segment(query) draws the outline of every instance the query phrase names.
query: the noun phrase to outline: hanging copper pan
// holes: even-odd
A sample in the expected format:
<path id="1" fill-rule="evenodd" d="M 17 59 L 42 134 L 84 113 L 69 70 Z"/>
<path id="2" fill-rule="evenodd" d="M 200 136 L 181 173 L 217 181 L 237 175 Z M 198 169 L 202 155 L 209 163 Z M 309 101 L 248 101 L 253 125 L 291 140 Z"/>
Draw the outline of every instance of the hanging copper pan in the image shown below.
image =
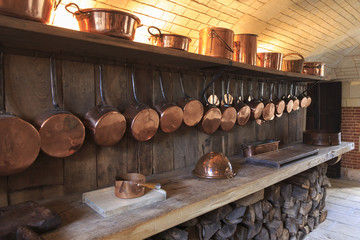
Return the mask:
<path id="1" fill-rule="evenodd" d="M 264 109 L 264 105 L 260 100 L 256 99 L 252 96 L 252 82 L 250 82 L 249 85 L 249 95 L 247 98 L 247 102 L 246 102 L 249 107 L 250 107 L 251 111 L 251 118 L 255 120 L 259 119 L 261 117 L 263 109 Z"/>
<path id="2" fill-rule="evenodd" d="M 41 150 L 47 154 L 54 157 L 67 157 L 79 150 L 83 143 L 85 138 L 85 128 L 80 119 L 71 113 L 60 108 L 57 102 L 57 85 L 55 65 L 55 58 L 50 58 L 50 68 L 51 90 L 54 109 L 47 111 L 39 116 L 35 121 L 37 127 L 38 127 L 41 140 Z"/>
<path id="3" fill-rule="evenodd" d="M 102 65 L 99 65 L 99 88 L 101 101 L 100 105 L 96 106 L 91 109 L 86 113 L 84 121 L 84 125 L 89 129 L 90 129 L 93 135 L 95 143 L 102 146 L 110 146 L 115 144 L 120 141 L 124 134 L 126 129 L 126 121 L 124 116 L 114 107 L 107 104 L 103 91 L 102 69 Z"/>
<path id="4" fill-rule="evenodd" d="M 244 103 L 243 85 L 243 81 L 241 81 L 240 96 L 238 94 L 238 82 L 236 82 L 236 87 L 235 85 L 236 93 L 236 97 L 235 108 L 237 112 L 237 121 L 236 121 L 238 125 L 242 126 L 246 124 L 250 118 L 251 114 L 251 110 L 249 106 L 248 105 Z"/>
<path id="5" fill-rule="evenodd" d="M 284 100 L 280 98 L 281 90 L 281 84 L 279 83 L 278 82 L 277 95 L 273 101 L 273 102 L 275 106 L 275 113 L 276 117 L 280 117 L 282 116 L 285 109 L 286 105 Z"/>
<path id="6" fill-rule="evenodd" d="M 285 96 L 285 94 L 282 99 L 285 101 L 285 107 L 286 105 L 285 109 L 287 113 L 291 113 L 293 111 L 294 103 L 292 99 L 291 98 L 291 90 L 288 95 Z M 286 91 L 287 89 L 286 85 L 287 87 L 286 83 L 285 85 Z"/>
<path id="7" fill-rule="evenodd" d="M 183 77 L 181 73 L 179 78 L 180 84 L 181 89 L 183 96 L 177 103 L 178 107 L 179 105 L 183 111 L 183 118 L 184 124 L 191 127 L 197 125 L 201 120 L 203 116 L 204 112 L 204 108 L 202 103 L 198 100 L 191 97 L 186 94 L 184 89 L 183 82 Z"/>
<path id="8" fill-rule="evenodd" d="M 300 106 L 300 102 L 298 98 L 296 97 L 297 85 L 295 86 L 295 90 L 292 83 L 291 85 L 290 91 L 291 97 L 290 97 L 293 101 L 293 111 L 295 111 L 299 110 Z M 294 89 L 294 95 L 293 93 L 292 89 L 293 91 Z"/>
<path id="9" fill-rule="evenodd" d="M 139 141 L 147 141 L 151 139 L 156 133 L 158 129 L 159 125 L 159 118 L 158 113 L 147 105 L 139 101 L 136 95 L 136 92 L 134 76 L 134 70 L 132 70 L 132 76 L 131 74 L 133 94 L 136 104 L 132 104 L 125 110 L 124 115 L 128 125 L 129 131 L 134 138 Z"/>
<path id="10" fill-rule="evenodd" d="M 264 99 L 264 82 L 261 82 L 260 85 L 260 101 L 264 104 L 264 108 L 261 115 L 260 119 L 264 121 L 269 121 L 274 119 L 275 115 L 275 106 L 273 102 L 272 101 L 272 93 L 271 95 L 272 89 L 270 91 L 270 98 L 268 99 Z"/>
<path id="11" fill-rule="evenodd" d="M 302 93 L 296 97 L 299 99 L 300 107 L 302 108 L 306 108 L 308 104 L 308 99 L 306 95 L 305 96 L 305 92 Z"/>
<path id="12" fill-rule="evenodd" d="M 222 113 L 221 120 L 220 128 L 224 131 L 228 132 L 229 131 L 234 127 L 237 119 L 237 113 L 236 109 L 232 106 L 233 98 L 229 93 L 230 82 L 228 79 L 227 90 L 225 95 L 224 92 L 224 81 L 222 81 L 222 94 L 221 113 Z"/>
<path id="13" fill-rule="evenodd" d="M 5 90 L 4 67 L 4 56 L 2 52 L 0 54 L 0 137 L 0 176 L 5 176 L 18 173 L 26 169 L 34 162 L 38 155 L 40 150 L 40 137 L 38 132 L 34 126 L 11 113 L 7 113 L 5 110 Z"/>

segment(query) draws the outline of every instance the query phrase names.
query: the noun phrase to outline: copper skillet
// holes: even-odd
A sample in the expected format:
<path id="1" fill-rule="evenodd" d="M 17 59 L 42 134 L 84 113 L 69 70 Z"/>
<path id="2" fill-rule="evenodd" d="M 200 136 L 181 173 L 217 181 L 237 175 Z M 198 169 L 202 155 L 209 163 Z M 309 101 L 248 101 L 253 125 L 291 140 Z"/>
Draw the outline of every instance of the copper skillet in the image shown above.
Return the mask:
<path id="1" fill-rule="evenodd" d="M 95 143 L 102 146 L 110 146 L 115 144 L 120 141 L 124 134 L 126 129 L 126 121 L 124 116 L 114 107 L 107 104 L 103 91 L 103 87 L 102 72 L 103 66 L 99 64 L 99 87 L 101 102 L 98 106 L 96 106 L 91 109 L 86 113 L 84 121 L 84 125 L 89 129 L 90 129 L 93 135 Z"/>
<path id="2" fill-rule="evenodd" d="M 167 133 L 171 133 L 177 130 L 181 125 L 183 121 L 183 110 L 178 106 L 175 103 L 169 102 L 165 94 L 165 92 L 163 86 L 162 78 L 162 74 L 163 73 L 159 72 L 159 80 L 161 92 L 162 94 L 163 100 L 156 104 L 154 108 L 158 112 L 160 120 L 160 127 L 163 132 Z"/>
<path id="3" fill-rule="evenodd" d="M 285 102 L 286 107 L 285 108 L 285 109 L 287 113 L 291 113 L 293 109 L 294 103 L 292 99 L 291 98 L 291 92 L 286 96 L 285 94 L 282 98 Z M 287 87 L 286 83 L 285 85 L 286 91 L 287 89 L 286 85 Z"/>
<path id="4" fill-rule="evenodd" d="M 264 109 L 264 104 L 260 101 L 252 96 L 252 82 L 250 82 L 249 85 L 249 95 L 247 99 L 247 105 L 250 107 L 251 111 L 251 118 L 255 120 L 259 119 L 261 117 L 263 109 Z"/>
<path id="5" fill-rule="evenodd" d="M 180 72 L 180 76 L 179 80 L 182 93 L 184 96 L 176 103 L 182 108 L 183 112 L 183 118 L 184 124 L 191 127 L 194 126 L 200 122 L 203 116 L 204 112 L 204 108 L 201 102 L 198 100 L 191 97 L 186 94 L 184 89 L 183 82 L 183 77 L 181 73 Z"/>
<path id="6" fill-rule="evenodd" d="M 295 86 L 295 90 L 293 86 L 295 85 L 293 84 L 291 84 L 290 93 L 290 97 L 293 101 L 293 111 L 295 111 L 299 110 L 300 106 L 300 102 L 298 98 L 296 97 L 297 85 Z M 293 95 L 293 90 L 294 90 L 294 94 Z"/>
<path id="7" fill-rule="evenodd" d="M 222 113 L 221 120 L 220 128 L 224 131 L 228 132 L 229 131 L 234 127 L 237 119 L 237 112 L 235 108 L 231 106 L 232 102 L 233 102 L 233 98 L 229 93 L 230 82 L 228 79 L 227 90 L 225 95 L 224 92 L 224 81 L 222 81 L 222 101 L 221 108 L 220 108 Z"/>
<path id="8" fill-rule="evenodd" d="M 54 157 L 67 157 L 79 150 L 83 143 L 85 138 L 85 128 L 80 119 L 71 113 L 60 108 L 57 102 L 57 87 L 55 63 L 55 58 L 50 58 L 50 72 L 51 86 L 52 100 L 54 109 L 48 110 L 36 118 L 35 122 L 37 127 L 38 127 L 41 140 L 41 150 L 47 154 Z"/>
<path id="9" fill-rule="evenodd" d="M 297 99 L 298 97 L 300 104 L 301 109 L 302 108 L 306 108 L 308 104 L 308 98 L 304 95 L 304 91 L 302 94 L 298 95 Z"/>
<path id="10" fill-rule="evenodd" d="M 132 136 L 139 141 L 147 141 L 151 139 L 156 133 L 158 129 L 159 125 L 159 118 L 158 113 L 147 105 L 139 101 L 136 95 L 135 83 L 134 76 L 134 70 L 132 70 L 131 78 L 132 80 L 132 87 L 134 98 L 137 104 L 132 104 L 125 110 L 124 114 L 127 124 Z"/>
<path id="11" fill-rule="evenodd" d="M 36 159 L 40 150 L 40 137 L 38 132 L 34 126 L 11 113 L 7 113 L 5 110 L 5 90 L 4 67 L 4 55 L 2 51 L 0 54 L 0 137 L 0 176 L 5 176 L 18 173 L 29 167 Z"/>
<path id="12" fill-rule="evenodd" d="M 243 81 L 241 81 L 240 96 L 238 94 L 238 82 L 236 82 L 236 97 L 235 108 L 237 112 L 237 124 L 241 126 L 245 125 L 248 121 L 250 119 L 251 111 L 250 107 L 246 104 L 244 103 L 243 86 Z"/>
<path id="13" fill-rule="evenodd" d="M 280 117 L 282 116 L 285 109 L 285 105 L 286 105 L 284 100 L 280 99 L 280 91 L 281 85 L 282 84 L 278 83 L 277 95 L 273 101 L 273 102 L 275 105 L 275 113 L 276 117 Z"/>
<path id="14" fill-rule="evenodd" d="M 268 99 L 264 99 L 264 82 L 261 82 L 260 85 L 260 101 L 263 102 L 264 106 L 260 119 L 264 121 L 269 121 L 274 119 L 275 115 L 275 106 L 273 102 L 272 101 L 272 87 L 270 90 L 270 98 Z"/>

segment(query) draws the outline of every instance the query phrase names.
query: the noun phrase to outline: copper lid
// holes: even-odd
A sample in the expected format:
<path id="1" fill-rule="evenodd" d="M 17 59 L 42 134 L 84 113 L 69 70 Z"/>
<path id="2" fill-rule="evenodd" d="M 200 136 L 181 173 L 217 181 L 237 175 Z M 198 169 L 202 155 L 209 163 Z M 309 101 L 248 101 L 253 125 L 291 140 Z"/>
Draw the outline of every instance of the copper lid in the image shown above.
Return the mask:
<path id="1" fill-rule="evenodd" d="M 231 178 L 235 176 L 237 174 L 233 172 L 232 166 L 230 162 L 226 156 L 222 153 L 218 152 L 211 152 L 204 155 L 198 160 L 192 173 L 196 176 L 198 177 L 205 178 L 212 178 L 216 179 L 227 178 Z"/>
<path id="2" fill-rule="evenodd" d="M 124 116 L 120 113 L 116 111 L 110 111 L 102 116 L 97 122 L 94 131 L 94 139 L 97 144 L 104 146 L 110 146 L 115 144 L 120 141 L 124 134 L 126 129 L 126 121 Z"/>

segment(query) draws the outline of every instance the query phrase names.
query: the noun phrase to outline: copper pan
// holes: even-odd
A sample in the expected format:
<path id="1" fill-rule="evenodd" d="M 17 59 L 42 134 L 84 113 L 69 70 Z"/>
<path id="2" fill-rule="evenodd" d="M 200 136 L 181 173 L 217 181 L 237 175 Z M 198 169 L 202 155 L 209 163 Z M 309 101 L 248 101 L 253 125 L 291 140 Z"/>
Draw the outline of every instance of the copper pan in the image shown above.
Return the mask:
<path id="1" fill-rule="evenodd" d="M 0 137 L 0 176 L 6 176 L 18 173 L 29 167 L 36 159 L 40 150 L 40 137 L 38 132 L 34 126 L 11 113 L 7 113 L 5 110 L 5 90 L 4 67 L 4 57 L 2 51 L 0 54 Z"/>
<path id="2" fill-rule="evenodd" d="M 148 26 L 148 31 L 151 36 L 149 38 L 150 44 L 153 45 L 161 47 L 170 48 L 181 50 L 188 51 L 191 40 L 189 37 L 176 34 L 163 34 L 160 29 L 154 26 L 150 26 L 149 28 Z M 154 29 L 158 31 L 158 34 L 155 34 L 150 31 L 150 29 Z"/>
<path id="3" fill-rule="evenodd" d="M 99 64 L 99 87 L 101 102 L 99 105 L 94 107 L 87 112 L 84 119 L 84 125 L 89 129 L 90 129 L 93 135 L 95 143 L 102 146 L 110 146 L 115 144 L 120 141 L 124 134 L 126 129 L 126 121 L 124 116 L 114 107 L 107 104 L 103 91 L 102 70 L 103 66 Z"/>
<path id="4" fill-rule="evenodd" d="M 147 141 L 151 139 L 156 133 L 158 129 L 159 125 L 159 118 L 158 113 L 147 105 L 139 101 L 136 95 L 135 83 L 134 74 L 134 70 L 132 70 L 132 76 L 131 74 L 133 94 L 136 104 L 132 104 L 125 110 L 124 115 L 128 125 L 129 131 L 134 138 L 139 141 Z"/>
<path id="5" fill-rule="evenodd" d="M 57 87 L 55 63 L 55 58 L 50 58 L 50 68 L 51 90 L 54 109 L 45 112 L 36 118 L 35 122 L 37 127 L 38 127 L 41 140 L 41 150 L 47 154 L 54 157 L 67 157 L 73 154 L 81 148 L 85 138 L 85 128 L 80 119 L 71 113 L 60 108 L 57 102 L 57 93 L 56 95 Z"/>
<path id="6" fill-rule="evenodd" d="M 294 103 L 292 99 L 291 98 L 291 91 L 288 95 L 284 95 L 282 99 L 284 100 L 285 104 L 285 109 L 287 113 L 291 113 L 293 111 Z M 287 84 L 285 84 L 285 87 L 287 91 Z"/>
<path id="7" fill-rule="evenodd" d="M 186 94 L 184 89 L 183 82 L 183 77 L 181 73 L 179 78 L 180 84 L 181 89 L 183 96 L 177 103 L 178 107 L 179 105 L 183 111 L 183 118 L 184 124 L 191 127 L 197 125 L 201 120 L 203 116 L 204 112 L 204 108 L 202 103 L 198 100 L 193 98 Z"/>
<path id="8" fill-rule="evenodd" d="M 291 96 L 290 98 L 293 100 L 293 111 L 295 111 L 299 110 L 300 106 L 300 102 L 296 95 L 297 88 L 297 84 L 294 89 L 293 84 L 291 84 L 290 92 Z M 294 94 L 293 95 L 292 90 L 294 90 Z"/>
<path id="9" fill-rule="evenodd" d="M 224 131 L 228 132 L 229 131 L 234 127 L 237 120 L 237 113 L 236 109 L 232 106 L 233 98 L 229 93 L 230 82 L 228 79 L 227 90 L 225 95 L 224 92 L 224 81 L 222 81 L 222 98 L 221 107 L 220 109 L 222 114 L 220 128 Z"/>
<path id="10" fill-rule="evenodd" d="M 251 110 L 249 106 L 248 105 L 244 103 L 243 85 L 243 81 L 241 81 L 240 96 L 238 94 L 238 82 L 236 82 L 236 87 L 235 85 L 236 93 L 236 97 L 235 108 L 237 112 L 237 121 L 236 121 L 238 125 L 242 126 L 246 124 L 250 118 L 251 114 Z"/>
<path id="11" fill-rule="evenodd" d="M 275 106 L 275 113 L 276 117 L 280 117 L 282 116 L 286 106 L 285 101 L 280 97 L 281 91 L 281 84 L 279 83 L 278 82 L 277 95 L 273 101 L 273 102 Z"/>
<path id="12" fill-rule="evenodd" d="M 162 78 L 162 74 L 163 73 L 159 72 L 159 80 L 161 92 L 162 94 L 163 100 L 156 104 L 154 108 L 155 108 L 159 115 L 160 121 L 160 127 L 163 132 L 167 133 L 171 133 L 177 130 L 181 125 L 183 121 L 183 110 L 173 102 L 169 102 L 165 94 L 165 92 L 163 86 Z"/>
<path id="13" fill-rule="evenodd" d="M 250 82 L 249 85 L 249 95 L 246 100 L 247 105 L 250 107 L 251 111 L 251 118 L 255 120 L 259 119 L 261 117 L 263 109 L 264 109 L 264 105 L 260 100 L 256 99 L 252 96 L 252 82 Z"/>
<path id="14" fill-rule="evenodd" d="M 141 197 L 145 194 L 145 188 L 153 189 L 157 189 L 157 190 L 161 189 L 161 185 L 158 183 L 146 183 L 146 178 L 143 174 L 135 173 L 127 173 L 120 176 L 116 177 L 115 184 L 115 196 L 119 198 L 125 199 Z"/>
<path id="15" fill-rule="evenodd" d="M 264 82 L 261 82 L 260 85 L 260 101 L 264 104 L 264 108 L 261 115 L 260 119 L 264 121 L 269 121 L 274 119 L 275 115 L 275 106 L 273 102 L 272 101 L 272 87 L 270 90 L 270 98 L 268 99 L 264 99 Z"/>

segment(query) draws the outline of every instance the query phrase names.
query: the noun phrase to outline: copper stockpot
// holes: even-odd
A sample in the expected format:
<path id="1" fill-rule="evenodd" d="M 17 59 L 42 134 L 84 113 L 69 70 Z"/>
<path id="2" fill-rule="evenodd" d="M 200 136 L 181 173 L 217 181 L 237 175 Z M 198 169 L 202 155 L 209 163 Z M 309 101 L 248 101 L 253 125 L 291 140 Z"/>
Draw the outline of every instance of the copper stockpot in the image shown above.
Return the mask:
<path id="1" fill-rule="evenodd" d="M 282 99 L 283 100 L 284 100 L 286 108 L 285 106 L 285 109 L 287 113 L 291 113 L 293 110 L 294 106 L 294 102 L 291 97 L 291 93 L 292 89 L 290 89 L 290 91 L 288 95 L 284 95 Z"/>
<path id="2" fill-rule="evenodd" d="M 272 89 L 271 90 L 270 94 L 270 98 L 265 100 L 264 97 L 264 82 L 261 82 L 260 93 L 260 100 L 264 105 L 264 107 L 260 119 L 264 121 L 269 121 L 274 119 L 275 115 L 275 106 L 273 102 L 272 101 L 272 93 L 271 95 Z"/>
<path id="3" fill-rule="evenodd" d="M 132 86 L 134 98 L 137 104 L 132 104 L 125 110 L 124 114 L 129 130 L 134 138 L 139 141 L 147 141 L 151 139 L 156 133 L 158 129 L 159 125 L 159 117 L 157 112 L 149 107 L 149 106 L 145 104 L 140 102 L 137 98 L 136 93 L 134 75 L 134 70 L 132 70 Z"/>
<path id="4" fill-rule="evenodd" d="M 226 156 L 222 153 L 218 152 L 210 152 L 208 153 L 203 155 L 197 162 L 193 171 L 192 172 L 195 176 L 203 178 L 221 179 L 232 178 L 237 174 L 233 171 L 232 166 L 230 162 Z"/>
<path id="5" fill-rule="evenodd" d="M 235 34 L 234 37 L 234 49 L 233 60 L 236 61 L 243 63 L 254 65 L 256 65 L 257 53 L 257 39 L 258 35 L 254 34 Z"/>
<path id="6" fill-rule="evenodd" d="M 236 109 L 232 106 L 233 97 L 229 94 L 230 81 L 228 81 L 226 94 L 224 94 L 224 81 L 222 81 L 222 98 L 223 98 L 220 110 L 221 110 L 222 116 L 221 114 L 221 119 L 220 128 L 224 131 L 228 132 L 229 131 L 234 127 L 237 120 L 237 113 Z"/>
<path id="7" fill-rule="evenodd" d="M 283 56 L 283 54 L 282 53 L 272 52 L 260 52 L 262 53 L 257 53 L 257 64 L 255 65 L 262 67 L 274 69 L 278 70 L 282 70 Z"/>
<path id="8" fill-rule="evenodd" d="M 255 120 L 259 119 L 262 115 L 262 112 L 265 106 L 264 105 L 260 100 L 256 99 L 252 96 L 252 82 L 250 82 L 249 85 L 249 95 L 246 100 L 247 105 L 250 107 L 251 111 L 251 118 Z"/>
<path id="9" fill-rule="evenodd" d="M 304 74 L 320 76 L 324 77 L 325 67 L 325 63 L 321 62 L 304 62 L 303 70 L 302 73 Z"/>
<path id="10" fill-rule="evenodd" d="M 18 173 L 29 167 L 36 159 L 40 150 L 40 137 L 38 132 L 33 125 L 12 114 L 5 111 L 5 90 L 4 67 L 4 57 L 2 51 L 0 54 L 0 137 L 0 176 L 6 176 Z"/>
<path id="11" fill-rule="evenodd" d="M 156 46 L 170 48 L 188 51 L 191 40 L 189 37 L 176 34 L 163 34 L 160 29 L 154 26 L 150 26 L 149 28 L 148 26 L 148 31 L 151 36 L 149 38 L 150 44 Z M 158 32 L 158 34 L 154 34 L 149 30 L 151 29 L 156 29 Z"/>
<path id="12" fill-rule="evenodd" d="M 234 33 L 231 29 L 216 27 L 209 27 L 204 29 L 200 30 L 199 39 L 199 54 L 215 57 L 226 58 L 232 60 L 234 52 L 232 48 L 234 39 Z"/>
<path id="13" fill-rule="evenodd" d="M 74 3 L 70 3 L 65 6 L 65 8 L 67 11 L 75 16 L 78 22 L 79 27 L 80 31 L 112 36 L 121 38 L 129 40 L 134 40 L 135 34 L 137 27 L 141 26 L 141 22 L 138 17 L 130 13 L 117 10 L 98 8 L 94 8 L 80 9 L 79 6 Z M 77 8 L 77 12 L 73 12 L 69 10 L 69 6 L 73 6 Z"/>
<path id="14" fill-rule="evenodd" d="M 87 112 L 84 119 L 84 125 L 89 129 L 90 129 L 93 135 L 95 143 L 102 146 L 110 146 L 115 144 L 120 141 L 124 134 L 126 129 L 126 121 L 124 116 L 114 107 L 108 105 L 105 99 L 103 91 L 102 68 L 103 66 L 99 65 L 99 87 L 101 102 L 101 104 L 94 107 Z"/>
<path id="15" fill-rule="evenodd" d="M 177 130 L 181 125 L 183 121 L 183 110 L 178 106 L 175 103 L 169 102 L 165 94 L 165 92 L 163 88 L 162 77 L 162 73 L 159 72 L 159 81 L 163 100 L 156 104 L 154 108 L 155 108 L 159 115 L 160 121 L 160 127 L 163 132 L 167 133 L 171 133 Z"/>
<path id="16" fill-rule="evenodd" d="M 273 101 L 273 102 L 275 106 L 275 113 L 276 117 L 280 117 L 282 116 L 285 109 L 286 105 L 284 100 L 280 98 L 280 90 L 281 86 L 279 82 L 278 87 L 277 95 Z"/>
<path id="17" fill-rule="evenodd" d="M 297 53 L 288 53 L 290 54 L 285 54 L 283 57 L 282 71 L 286 71 L 291 72 L 301 73 L 303 69 L 304 62 L 304 58 L 301 54 Z M 289 56 L 297 56 L 301 58 L 297 60 L 284 60 L 286 59 L 284 58 Z"/>
<path id="18" fill-rule="evenodd" d="M 7 15 L 40 22 L 47 24 L 50 23 L 50 19 L 53 11 L 55 11 L 62 0 L 57 1 L 55 0 L 0 0 L 0 13 Z"/>
<path id="19" fill-rule="evenodd" d="M 146 183 L 146 178 L 143 174 L 135 173 L 127 173 L 120 176 L 116 177 L 115 182 L 115 196 L 119 198 L 126 199 L 135 198 L 143 196 L 145 193 L 145 188 L 156 189 L 158 190 L 161 189 L 161 185 L 158 183 Z"/>
<path id="20" fill-rule="evenodd" d="M 183 77 L 181 73 L 179 78 L 181 90 L 184 97 L 180 99 L 177 103 L 178 107 L 179 105 L 183 111 L 183 120 L 184 124 L 191 127 L 197 125 L 201 120 L 204 114 L 204 108 L 202 103 L 198 100 L 191 97 L 186 94 L 184 89 L 183 82 Z"/>
<path id="21" fill-rule="evenodd" d="M 243 81 L 241 81 L 240 97 L 239 95 L 238 97 L 238 83 L 236 83 L 236 97 L 235 108 L 237 112 L 237 121 L 236 121 L 238 125 L 242 126 L 246 124 L 250 118 L 251 114 L 251 110 L 249 106 L 248 105 L 244 103 L 243 90 Z"/>

